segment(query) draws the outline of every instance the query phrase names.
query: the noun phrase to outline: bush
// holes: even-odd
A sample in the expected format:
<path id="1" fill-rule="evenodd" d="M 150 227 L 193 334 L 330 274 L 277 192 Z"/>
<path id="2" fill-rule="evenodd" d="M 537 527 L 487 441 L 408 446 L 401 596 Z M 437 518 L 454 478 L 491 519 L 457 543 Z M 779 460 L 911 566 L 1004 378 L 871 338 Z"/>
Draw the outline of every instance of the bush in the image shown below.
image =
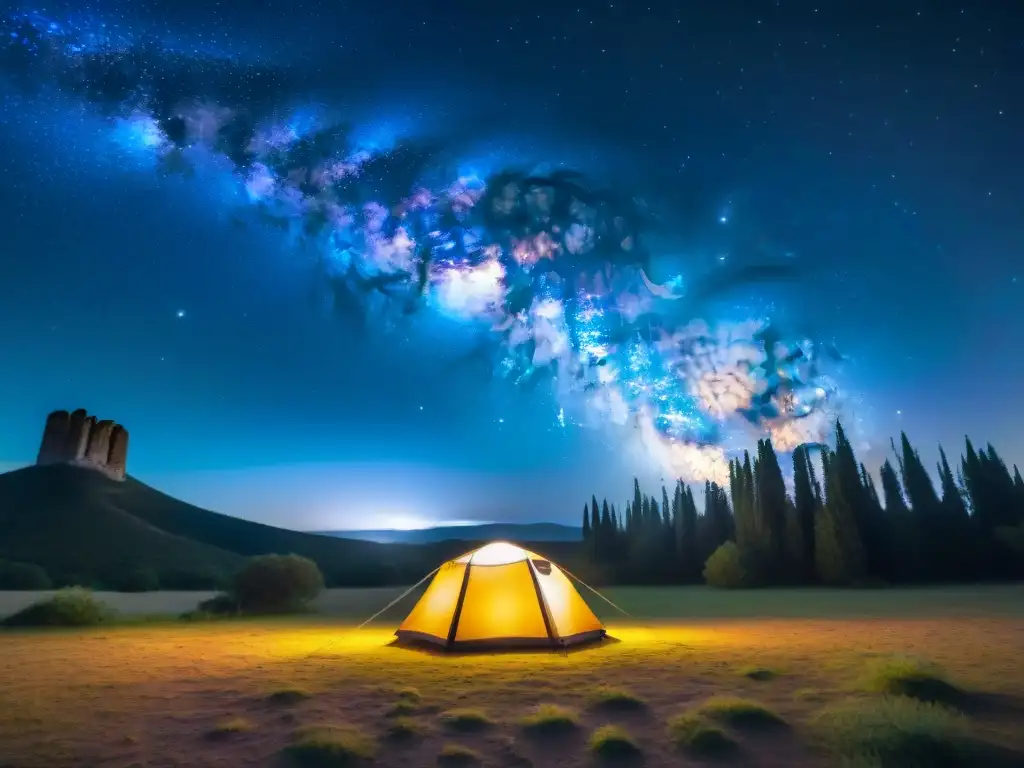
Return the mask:
<path id="1" fill-rule="evenodd" d="M 252 558 L 235 577 L 233 593 L 241 610 L 260 612 L 284 612 L 301 610 L 323 590 L 324 584 L 322 575 L 317 565 L 310 559 L 292 554 L 288 555 L 265 555 Z"/>
<path id="2" fill-rule="evenodd" d="M 707 584 L 712 587 L 728 589 L 740 588 L 746 585 L 747 579 L 747 573 L 742 561 L 740 550 L 734 542 L 727 541 L 716 549 L 709 557 L 706 562 L 703 574 Z"/>
<path id="3" fill-rule="evenodd" d="M 39 566 L 27 563 L 0 561 L 0 590 L 23 590 L 28 591 L 52 589 L 52 582 L 46 571 Z"/>
<path id="4" fill-rule="evenodd" d="M 107 605 L 94 597 L 90 591 L 79 587 L 71 587 L 59 591 L 49 598 L 39 601 L 4 619 L 3 625 L 15 627 L 72 626 L 76 627 L 97 625 L 110 621 L 116 613 Z"/>

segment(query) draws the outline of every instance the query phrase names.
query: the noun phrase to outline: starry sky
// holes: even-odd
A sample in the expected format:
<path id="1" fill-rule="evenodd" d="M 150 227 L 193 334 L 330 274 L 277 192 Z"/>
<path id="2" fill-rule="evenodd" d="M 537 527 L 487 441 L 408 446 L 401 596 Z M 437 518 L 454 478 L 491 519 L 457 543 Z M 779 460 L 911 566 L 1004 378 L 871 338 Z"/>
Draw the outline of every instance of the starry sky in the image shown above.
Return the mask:
<path id="1" fill-rule="evenodd" d="M 148 46 L 127 80 L 194 98 L 236 114 L 330 116 L 350 126 L 349 145 L 371 153 L 429 137 L 458 177 L 491 175 L 510 165 L 576 169 L 655 212 L 646 240 L 653 282 L 698 282 L 739 264 L 786 264 L 791 277 L 731 286 L 700 311 L 711 324 L 769 316 L 798 335 L 833 345 L 843 359 L 829 375 L 829 397 L 871 467 L 883 460 L 891 436 L 904 429 L 930 460 L 939 441 L 958 453 L 964 433 L 994 444 L 1011 462 L 1024 460 L 1020 402 L 1024 324 L 1024 158 L 1019 145 L 1024 132 L 1024 16 L 1009 2 L 729 0 L 713 3 L 393 2 L 386 8 L 349 2 L 144 0 L 19 6 L 3 17 L 0 67 L 0 467 L 33 462 L 46 413 L 80 406 L 131 431 L 130 474 L 173 495 L 230 514 L 304 530 L 393 527 L 466 520 L 575 522 L 589 494 L 625 499 L 634 475 L 655 484 L 681 473 L 638 441 L 636 424 L 577 424 L 547 382 L 533 387 L 462 362 L 487 331 L 427 309 L 398 318 L 378 311 L 379 296 L 340 300 L 311 245 L 291 229 L 243 212 L 255 198 L 252 164 L 241 171 L 214 151 L 183 156 L 139 110 L 157 100 L 135 88 L 113 108 L 82 59 Z M 718 441 L 728 451 L 758 437 L 750 430 Z"/>

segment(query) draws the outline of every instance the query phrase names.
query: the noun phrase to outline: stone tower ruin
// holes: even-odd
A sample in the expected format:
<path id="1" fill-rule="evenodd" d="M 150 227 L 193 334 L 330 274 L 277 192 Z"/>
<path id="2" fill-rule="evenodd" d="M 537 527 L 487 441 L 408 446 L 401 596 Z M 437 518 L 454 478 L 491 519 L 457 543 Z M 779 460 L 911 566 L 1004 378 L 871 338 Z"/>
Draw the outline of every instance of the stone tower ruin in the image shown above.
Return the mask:
<path id="1" fill-rule="evenodd" d="M 113 480 L 124 481 L 126 474 L 129 432 L 120 425 L 110 420 L 97 421 L 82 408 L 70 413 L 66 411 L 55 411 L 47 417 L 36 465 L 69 464 L 85 467 L 101 472 Z"/>

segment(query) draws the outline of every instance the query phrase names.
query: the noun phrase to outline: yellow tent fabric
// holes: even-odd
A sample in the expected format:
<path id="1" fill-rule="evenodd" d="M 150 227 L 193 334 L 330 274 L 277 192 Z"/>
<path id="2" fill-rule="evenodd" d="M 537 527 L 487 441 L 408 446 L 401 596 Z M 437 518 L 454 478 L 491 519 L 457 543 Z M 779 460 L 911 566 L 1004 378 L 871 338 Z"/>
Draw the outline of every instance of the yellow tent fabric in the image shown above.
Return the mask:
<path id="1" fill-rule="evenodd" d="M 430 642 L 447 648 L 491 646 L 565 646 L 603 637 L 606 630 L 559 567 L 541 556 L 505 542 L 493 542 L 442 565 L 425 592 L 396 632 L 399 640 Z"/>

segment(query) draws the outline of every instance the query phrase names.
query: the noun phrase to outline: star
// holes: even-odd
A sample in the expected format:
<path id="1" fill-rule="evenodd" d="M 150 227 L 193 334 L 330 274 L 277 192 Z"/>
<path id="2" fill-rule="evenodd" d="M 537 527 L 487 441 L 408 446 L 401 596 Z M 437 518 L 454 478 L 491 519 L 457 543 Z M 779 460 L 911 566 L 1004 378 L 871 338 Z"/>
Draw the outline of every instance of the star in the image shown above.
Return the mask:
<path id="1" fill-rule="evenodd" d="M 178 309 L 176 313 L 176 317 L 180 319 L 180 318 L 184 318 L 186 314 L 185 310 L 181 309 Z"/>

